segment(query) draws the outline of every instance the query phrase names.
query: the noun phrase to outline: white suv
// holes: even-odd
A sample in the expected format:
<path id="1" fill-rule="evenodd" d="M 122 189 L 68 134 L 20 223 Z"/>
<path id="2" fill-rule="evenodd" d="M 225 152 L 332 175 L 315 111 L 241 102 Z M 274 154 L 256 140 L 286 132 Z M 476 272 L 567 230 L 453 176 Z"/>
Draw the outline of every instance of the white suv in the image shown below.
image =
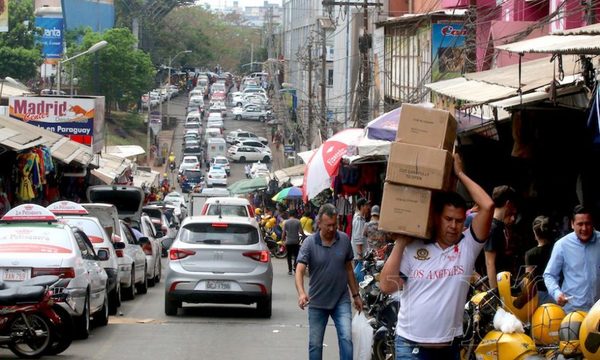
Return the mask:
<path id="1" fill-rule="evenodd" d="M 234 145 L 229 148 L 227 153 L 228 157 L 234 161 L 244 162 L 248 161 L 252 162 L 259 161 L 266 163 L 270 162 L 272 157 L 271 153 L 254 147 L 236 146 Z"/>
<path id="2" fill-rule="evenodd" d="M 226 139 L 227 143 L 231 144 L 235 144 L 237 141 L 246 140 L 257 140 L 266 145 L 268 144 L 268 140 L 267 139 L 263 137 L 259 137 L 253 133 L 248 131 L 245 131 L 241 129 L 237 129 L 237 130 L 232 131 L 227 135 Z"/>

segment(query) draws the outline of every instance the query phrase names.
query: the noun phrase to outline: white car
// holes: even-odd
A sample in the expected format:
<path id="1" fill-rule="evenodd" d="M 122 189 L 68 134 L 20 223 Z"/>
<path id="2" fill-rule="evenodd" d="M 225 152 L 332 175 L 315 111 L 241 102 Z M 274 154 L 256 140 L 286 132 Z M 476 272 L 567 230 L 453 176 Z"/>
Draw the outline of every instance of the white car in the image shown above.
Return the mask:
<path id="1" fill-rule="evenodd" d="M 79 204 L 71 201 L 58 201 L 46 207 L 60 220 L 58 221 L 83 230 L 91 242 L 95 251 L 100 259 L 100 263 L 104 269 L 107 275 L 107 287 L 109 299 L 109 311 L 111 315 L 116 314 L 117 310 L 121 303 L 121 290 L 118 259 L 115 249 L 122 249 L 125 247 L 120 243 L 112 243 L 109 236 L 103 228 L 99 220 L 95 217 L 91 217 L 86 209 Z"/>
<path id="2" fill-rule="evenodd" d="M 172 203 L 174 206 L 174 214 L 181 220 L 186 217 L 186 201 L 182 194 L 176 191 L 172 191 L 165 195 L 164 200 L 167 203 Z"/>
<path id="3" fill-rule="evenodd" d="M 109 310 L 107 291 L 107 275 L 100 263 L 100 259 L 95 252 L 89 239 L 84 232 L 69 225 L 59 223 L 55 215 L 46 208 L 32 204 L 23 204 L 10 210 L 2 217 L 0 225 L 0 268 L 1 280 L 8 284 L 20 282 L 40 275 L 55 275 L 69 280 L 65 290 L 70 296 L 70 301 L 58 303 L 73 316 L 76 334 L 80 337 L 88 338 L 90 326 L 90 315 L 94 316 L 95 321 L 99 326 L 108 324 Z"/>
<path id="4" fill-rule="evenodd" d="M 186 116 L 186 118 L 185 123 L 194 122 L 200 123 L 201 121 L 201 113 L 198 111 L 190 111 Z"/>
<path id="5" fill-rule="evenodd" d="M 245 131 L 241 129 L 236 129 L 238 130 L 231 131 L 226 137 L 226 141 L 230 144 L 234 144 L 238 141 L 245 140 L 257 140 L 266 145 L 268 144 L 268 140 L 267 139 L 263 137 L 259 137 L 253 133 L 248 131 Z"/>
<path id="6" fill-rule="evenodd" d="M 202 88 L 197 87 L 192 90 L 191 90 L 189 94 L 189 98 L 191 98 L 195 96 L 199 96 L 203 97 L 204 95 L 204 89 Z"/>
<path id="7" fill-rule="evenodd" d="M 272 156 L 270 152 L 253 147 L 238 146 L 234 145 L 229 148 L 227 154 L 230 159 L 234 161 L 245 162 L 250 161 L 248 162 L 261 161 L 267 163 L 271 161 Z"/>
<path id="8" fill-rule="evenodd" d="M 252 139 L 247 139 L 249 140 L 240 140 L 236 141 L 234 145 L 240 147 L 251 147 L 256 148 L 262 151 L 265 151 L 269 153 L 272 153 L 271 148 L 266 145 L 260 141 Z"/>
<path id="9" fill-rule="evenodd" d="M 200 169 L 200 163 L 197 157 L 195 156 L 184 156 L 179 168 L 179 173 L 183 173 L 185 171 L 183 170 L 192 169 Z"/>
<path id="10" fill-rule="evenodd" d="M 189 102 L 188 101 L 189 106 L 200 106 L 204 105 L 204 99 L 202 95 L 198 95 L 190 97 Z"/>
<path id="11" fill-rule="evenodd" d="M 214 166 L 212 167 L 211 167 L 205 179 L 206 183 L 207 186 L 211 187 L 215 185 L 222 185 L 227 186 L 227 175 L 224 169 L 220 167 Z"/>
<path id="12" fill-rule="evenodd" d="M 222 130 L 226 129 L 225 128 L 224 122 L 222 119 L 218 119 L 210 120 L 210 118 L 207 122 L 207 127 L 214 128 L 218 128 Z"/>
<path id="13" fill-rule="evenodd" d="M 212 197 L 207 199 L 201 211 L 201 215 L 219 215 L 219 210 L 220 210 L 222 216 L 238 216 L 247 217 L 254 220 L 254 211 L 252 206 L 248 200 L 244 198 L 234 197 Z M 218 209 L 219 205 L 220 209 Z"/>
<path id="14" fill-rule="evenodd" d="M 217 156 L 210 160 L 210 162 L 211 166 L 215 166 L 223 168 L 229 177 L 231 169 L 229 162 L 227 158 L 223 156 Z"/>
<path id="15" fill-rule="evenodd" d="M 233 92 L 231 95 L 231 103 L 236 106 L 240 106 L 244 101 L 244 94 L 241 92 Z"/>
<path id="16" fill-rule="evenodd" d="M 211 121 L 220 120 L 222 121 L 223 120 L 223 116 L 221 112 L 209 112 L 208 114 L 207 121 Z"/>

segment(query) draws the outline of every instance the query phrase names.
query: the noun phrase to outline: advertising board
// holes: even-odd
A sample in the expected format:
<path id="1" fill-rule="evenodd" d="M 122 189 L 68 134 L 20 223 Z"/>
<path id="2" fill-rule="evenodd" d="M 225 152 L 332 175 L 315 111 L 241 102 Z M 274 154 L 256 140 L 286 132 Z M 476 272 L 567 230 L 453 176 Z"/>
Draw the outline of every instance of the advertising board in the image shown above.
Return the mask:
<path id="1" fill-rule="evenodd" d="M 55 17 L 35 17 L 35 23 L 36 27 L 41 29 L 41 35 L 37 36 L 37 40 L 42 46 L 42 56 L 46 59 L 58 59 L 62 57 L 63 49 L 63 18 Z"/>

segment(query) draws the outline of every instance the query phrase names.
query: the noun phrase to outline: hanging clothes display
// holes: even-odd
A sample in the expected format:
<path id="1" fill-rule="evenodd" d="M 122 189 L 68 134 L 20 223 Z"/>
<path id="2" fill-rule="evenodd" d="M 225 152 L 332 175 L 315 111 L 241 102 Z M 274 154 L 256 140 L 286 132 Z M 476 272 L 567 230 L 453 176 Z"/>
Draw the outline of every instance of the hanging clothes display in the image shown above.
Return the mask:
<path id="1" fill-rule="evenodd" d="M 35 199 L 39 201 L 43 200 L 45 195 L 44 187 L 47 183 L 47 177 L 54 169 L 54 165 L 48 148 L 44 146 L 39 146 L 28 150 L 18 153 L 16 157 L 17 170 L 16 175 L 16 181 L 18 184 L 16 191 L 16 195 L 19 201 L 25 202 L 29 202 Z"/>

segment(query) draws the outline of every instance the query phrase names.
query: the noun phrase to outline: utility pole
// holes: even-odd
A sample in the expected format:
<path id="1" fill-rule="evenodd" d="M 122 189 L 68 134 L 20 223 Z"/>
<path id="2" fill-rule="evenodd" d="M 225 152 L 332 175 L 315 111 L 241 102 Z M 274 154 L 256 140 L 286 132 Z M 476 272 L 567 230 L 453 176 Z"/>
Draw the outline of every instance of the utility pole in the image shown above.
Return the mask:
<path id="1" fill-rule="evenodd" d="M 308 50 L 308 142 L 311 143 L 313 139 L 312 137 L 313 117 L 313 109 L 312 101 L 313 95 L 312 74 L 313 70 L 312 49 L 312 39 L 313 38 L 309 39 Z"/>
<path id="2" fill-rule="evenodd" d="M 466 54 L 465 68 L 463 70 L 464 73 L 476 72 L 476 29 L 477 13 L 476 0 L 470 0 L 466 16 L 467 16 L 466 22 L 464 26 L 466 34 L 465 44 Z"/>
<path id="3" fill-rule="evenodd" d="M 320 125 L 321 133 L 326 133 L 327 121 L 327 109 L 326 100 L 327 78 L 327 62 L 326 33 L 326 29 L 323 25 L 322 30 L 322 39 L 321 74 L 321 123 Z"/>

